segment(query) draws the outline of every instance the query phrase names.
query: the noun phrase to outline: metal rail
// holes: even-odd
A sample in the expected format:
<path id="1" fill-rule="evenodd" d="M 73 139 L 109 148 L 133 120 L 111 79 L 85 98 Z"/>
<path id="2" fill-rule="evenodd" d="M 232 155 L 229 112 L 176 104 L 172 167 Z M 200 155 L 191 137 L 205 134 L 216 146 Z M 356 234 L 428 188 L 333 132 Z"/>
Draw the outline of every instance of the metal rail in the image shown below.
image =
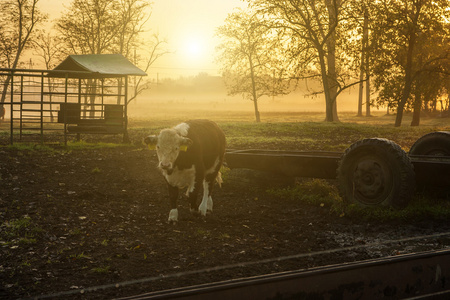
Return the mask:
<path id="1" fill-rule="evenodd" d="M 336 178 L 338 165 L 343 153 L 339 152 L 313 151 L 252 150 L 229 150 L 225 155 L 226 165 L 231 168 L 243 168 L 271 172 L 290 177 L 301 177 L 331 179 Z M 450 157 L 435 156 L 411 155 L 410 158 L 415 170 L 416 180 L 418 184 L 445 187 L 449 187 L 450 183 Z"/>
<path id="2" fill-rule="evenodd" d="M 410 155 L 410 158 L 415 170 L 416 182 L 422 185 L 443 187 L 450 189 L 450 157 L 446 156 L 434 156 L 414 155 Z"/>
<path id="3" fill-rule="evenodd" d="M 219 272 L 236 268 L 244 268 L 264 264 L 285 261 L 295 259 L 307 259 L 322 255 L 341 253 L 384 245 L 393 244 L 397 245 L 407 243 L 427 240 L 430 241 L 438 239 L 440 244 L 447 245 L 444 240 L 450 236 L 450 232 L 442 232 L 429 235 L 406 237 L 400 239 L 392 240 L 377 241 L 373 243 L 359 244 L 341 248 L 330 249 L 307 253 L 301 253 L 292 255 L 273 258 L 269 258 L 255 261 L 241 262 L 232 264 L 210 267 L 205 269 L 184 271 L 170 274 L 156 274 L 150 277 L 134 279 L 127 281 L 111 283 L 105 285 L 95 286 L 73 290 L 63 291 L 51 294 L 34 296 L 33 299 L 62 298 L 71 295 L 82 295 L 86 296 L 90 293 L 97 293 L 106 290 L 129 287 L 139 284 L 148 284 L 154 282 L 158 282 L 164 279 L 172 279 L 190 277 L 195 277 L 201 274 L 212 272 Z M 436 255 L 439 262 L 441 256 L 447 260 L 449 256 L 444 253 L 443 249 L 436 249 L 432 251 L 391 257 L 385 257 L 381 259 L 355 262 L 332 266 L 324 266 L 312 269 L 292 271 L 280 273 L 220 282 L 205 284 L 193 287 L 186 287 L 131 296 L 121 299 L 139 299 L 139 297 L 146 297 L 152 295 L 164 295 L 168 293 L 189 290 L 200 287 L 213 288 L 217 285 L 234 283 L 245 282 L 259 278 L 265 278 L 278 275 L 311 272 L 328 269 L 343 267 L 347 268 L 352 265 L 384 261 L 394 261 L 398 259 L 408 260 L 408 258 L 424 256 L 432 256 Z M 448 269 L 448 262 L 444 262 L 439 267 Z M 448 288 L 435 293 L 447 293 Z M 445 250 L 450 251 L 447 246 Z M 446 280 L 445 284 L 450 284 Z M 444 272 L 443 276 L 448 273 Z"/>
<path id="4" fill-rule="evenodd" d="M 332 179 L 336 177 L 336 172 L 342 153 L 336 152 L 314 151 L 316 152 L 306 151 L 289 151 L 267 150 L 237 150 L 233 151 L 228 151 L 225 155 L 226 165 L 231 168 L 244 168 L 272 172 L 282 175 L 292 177 L 310 177 Z"/>
<path id="5" fill-rule="evenodd" d="M 391 257 L 317 268 L 309 270 L 303 270 L 286 272 L 187 287 L 136 295 L 119 299 L 126 300 L 161 299 L 205 300 L 210 299 L 218 300 L 271 299 L 377 299 L 381 298 L 390 299 L 449 299 L 450 293 L 450 250 L 444 250 L 402 255 Z"/>

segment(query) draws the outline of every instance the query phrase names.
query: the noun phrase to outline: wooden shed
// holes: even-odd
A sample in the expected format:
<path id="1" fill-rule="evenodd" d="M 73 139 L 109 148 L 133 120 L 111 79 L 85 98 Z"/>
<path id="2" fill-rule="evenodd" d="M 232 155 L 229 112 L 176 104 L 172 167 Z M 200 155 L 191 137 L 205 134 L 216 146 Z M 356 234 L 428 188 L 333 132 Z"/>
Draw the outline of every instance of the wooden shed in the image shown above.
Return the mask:
<path id="1" fill-rule="evenodd" d="M 120 54 L 100 54 L 98 55 L 70 55 L 52 70 L 0 69 L 0 79 L 4 81 L 9 80 L 7 96 L 3 105 L 7 109 L 10 122 L 10 143 L 17 141 L 35 141 L 37 136 L 41 142 L 54 141 L 56 135 L 63 133 L 65 144 L 69 135 L 76 134 L 79 140 L 81 134 L 123 134 L 123 140 L 128 141 L 127 126 L 127 113 L 129 76 L 144 76 L 148 75 Z"/>

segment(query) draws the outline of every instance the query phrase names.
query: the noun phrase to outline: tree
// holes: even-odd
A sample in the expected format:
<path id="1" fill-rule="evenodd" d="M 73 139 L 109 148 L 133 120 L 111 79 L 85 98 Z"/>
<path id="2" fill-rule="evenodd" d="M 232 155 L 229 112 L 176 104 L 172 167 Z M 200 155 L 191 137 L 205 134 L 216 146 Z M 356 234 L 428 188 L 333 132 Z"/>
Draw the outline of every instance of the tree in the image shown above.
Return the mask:
<path id="1" fill-rule="evenodd" d="M 118 0 L 117 5 L 117 17 L 119 20 L 117 39 L 114 43 L 117 48 L 117 52 L 125 56 L 136 64 L 138 64 L 136 50 L 140 47 L 139 35 L 144 32 L 144 26 L 152 14 L 146 14 L 146 10 L 150 8 L 150 3 L 145 1 L 137 0 Z M 128 101 L 134 100 L 137 96 L 146 86 L 141 86 L 142 78 L 140 76 L 139 79 L 135 79 L 134 95 Z M 153 62 L 155 58 L 152 54 L 146 61 L 146 65 L 145 72 Z M 122 86 L 122 78 L 118 78 L 119 94 L 117 102 L 118 103 L 122 102 L 120 98 Z M 160 41 L 156 35 L 155 45 L 160 45 Z"/>
<path id="2" fill-rule="evenodd" d="M 56 28 L 60 34 L 60 38 L 64 45 L 63 49 L 66 55 L 71 54 L 102 54 L 112 50 L 114 40 L 117 35 L 117 29 L 119 26 L 118 18 L 114 15 L 117 9 L 116 5 L 117 1 L 99 0 L 73 0 L 70 6 L 62 16 L 56 23 Z M 95 108 L 93 105 L 95 102 L 95 92 L 97 88 L 97 79 L 87 79 L 87 92 L 84 101 L 91 104 L 91 109 L 90 114 L 92 117 L 95 113 Z M 91 95 L 88 102 L 88 94 Z"/>
<path id="3" fill-rule="evenodd" d="M 116 14 L 117 8 L 117 1 L 103 0 L 73 0 L 70 6 L 59 20 L 57 20 L 56 27 L 65 46 L 67 54 L 99 54 L 106 53 L 113 49 L 114 40 L 117 36 L 119 25 L 119 19 Z"/>
<path id="4" fill-rule="evenodd" d="M 117 41 L 114 43 L 118 45 L 118 52 L 128 58 L 130 58 L 134 55 L 133 51 L 139 46 L 139 35 L 145 31 L 144 26 L 152 15 L 145 12 L 150 9 L 150 2 L 139 0 L 119 0 L 117 4 L 119 23 Z"/>
<path id="5" fill-rule="evenodd" d="M 26 49 L 31 46 L 30 41 L 32 38 L 37 26 L 45 21 L 47 17 L 39 11 L 37 5 L 40 0 L 3 0 L 0 4 L 0 62 L 3 67 L 15 69 L 18 66 L 21 56 Z M 11 79 L 8 75 L 3 84 L 3 89 L 0 103 L 1 105 L 5 102 L 7 91 Z"/>
<path id="6" fill-rule="evenodd" d="M 38 34 L 36 39 L 37 40 L 33 41 L 34 54 L 42 58 L 44 65 L 47 70 L 53 69 L 57 64 L 57 63 L 61 61 L 63 57 L 63 49 L 58 38 L 56 38 L 52 31 L 47 32 L 43 31 Z"/>
<path id="7" fill-rule="evenodd" d="M 353 34 L 354 30 L 350 28 L 353 24 L 348 22 L 348 16 L 346 12 L 349 2 L 345 0 L 322 0 L 318 1 L 312 0 L 275 0 L 271 1 L 259 0 L 249 0 L 251 7 L 264 17 L 268 26 L 281 30 L 289 36 L 290 44 L 287 54 L 297 67 L 295 77 L 300 79 L 305 78 L 316 78 L 321 80 L 325 97 L 326 122 L 338 121 L 336 101 L 338 96 L 342 91 L 359 82 L 346 66 L 354 59 L 346 55 L 343 50 L 345 44 L 349 39 L 349 34 Z"/>
<path id="8" fill-rule="evenodd" d="M 393 91 L 391 83 L 392 78 L 400 79 L 401 93 L 391 105 L 397 108 L 397 113 L 395 123 L 396 127 L 401 126 L 403 113 L 408 104 L 412 99 L 411 95 L 415 83 L 421 73 L 435 67 L 449 59 L 449 51 L 448 42 L 443 44 L 443 40 L 448 41 L 449 32 L 444 17 L 449 14 L 450 3 L 445 0 L 413 0 L 409 1 L 397 0 L 381 0 L 375 7 L 375 16 L 374 20 L 376 29 L 371 36 L 375 57 L 373 72 L 376 76 L 376 86 L 385 95 L 384 100 L 389 94 L 389 90 Z M 433 51 L 423 56 L 424 46 L 430 42 L 429 37 L 433 37 L 437 44 L 432 44 Z M 420 97 L 415 97 L 419 101 Z"/>
<path id="9" fill-rule="evenodd" d="M 42 58 L 44 65 L 47 70 L 53 69 L 57 64 L 63 58 L 62 49 L 60 44 L 58 38 L 55 38 L 51 31 L 49 32 L 40 32 L 35 41 L 33 41 L 34 47 L 34 54 Z M 52 122 L 55 115 L 53 115 L 52 102 L 54 87 L 53 85 L 54 79 L 50 77 L 47 77 L 47 85 L 49 90 L 50 114 Z"/>
<path id="10" fill-rule="evenodd" d="M 146 73 L 151 65 L 158 59 L 169 52 L 166 47 L 166 41 L 159 39 L 158 35 L 153 35 L 153 39 L 145 43 L 146 44 L 146 48 L 150 49 L 145 52 L 144 66 L 143 69 Z M 133 90 L 133 94 L 129 97 L 128 102 L 129 104 L 133 100 L 146 89 L 148 88 L 148 84 L 142 84 L 143 77 L 135 78 L 135 82 Z M 136 55 L 133 60 L 134 63 L 137 64 L 139 59 Z"/>
<path id="11" fill-rule="evenodd" d="M 366 86 L 365 100 L 366 108 L 366 117 L 370 116 L 370 79 L 369 75 L 370 65 L 369 38 L 369 11 L 368 4 L 364 3 L 361 8 L 360 6 L 359 0 L 352 9 L 354 16 L 353 20 L 357 22 L 362 30 L 361 46 L 360 53 L 360 67 L 359 65 L 360 73 L 359 78 L 360 82 L 359 83 L 358 104 L 357 108 L 358 108 L 357 116 L 363 116 L 362 112 L 364 91 L 364 83 Z M 363 23 L 359 24 L 360 22 L 360 15 L 364 16 L 363 17 Z"/>
<path id="12" fill-rule="evenodd" d="M 420 117 L 424 103 L 436 103 L 438 97 L 442 92 L 442 79 L 439 73 L 433 72 L 423 72 L 419 75 L 418 75 L 413 85 L 411 98 L 413 99 L 411 106 L 413 113 L 411 124 L 411 126 L 418 126 L 420 123 Z"/>
<path id="13" fill-rule="evenodd" d="M 448 66 L 450 62 L 450 46 L 448 46 L 450 41 L 450 36 L 441 36 L 434 31 L 420 34 L 418 38 L 417 51 L 417 64 L 420 68 L 415 76 L 412 89 L 412 101 L 413 117 L 411 122 L 411 126 L 418 126 L 420 123 L 421 112 L 425 105 L 432 104 L 436 108 L 437 100 L 444 92 L 445 80 L 449 77 Z M 423 61 L 429 61 L 425 65 Z M 434 57 L 439 59 L 429 59 Z M 447 59 L 443 58 L 447 55 Z"/>
<path id="14" fill-rule="evenodd" d="M 241 94 L 246 98 L 253 102 L 256 122 L 260 122 L 260 115 L 258 107 L 258 100 L 263 96 L 269 96 L 285 94 L 289 91 L 289 81 L 287 73 L 287 65 L 280 47 L 281 43 L 280 36 L 272 29 L 263 25 L 260 19 L 255 15 L 247 11 L 239 10 L 228 16 L 223 26 L 219 27 L 217 31 L 218 35 L 222 40 L 222 44 L 218 48 L 219 53 L 218 58 L 223 65 L 225 82 L 231 95 Z"/>
<path id="15" fill-rule="evenodd" d="M 167 53 L 165 49 L 165 41 L 161 41 L 156 34 L 152 36 L 152 40 L 148 41 L 143 40 L 140 35 L 145 31 L 144 26 L 151 16 L 147 12 L 150 8 L 150 2 L 143 0 L 74 0 L 70 7 L 62 17 L 58 20 L 56 25 L 66 49 L 67 54 L 93 54 L 120 53 L 136 64 L 145 66 L 143 68 L 146 72 L 150 66 L 158 58 Z M 141 84 L 142 78 L 135 80 L 134 94 L 130 100 L 135 98 L 146 86 Z M 145 44 L 145 51 L 141 50 Z M 120 95 L 117 100 L 120 102 Z M 119 86 L 123 85 L 119 82 Z"/>

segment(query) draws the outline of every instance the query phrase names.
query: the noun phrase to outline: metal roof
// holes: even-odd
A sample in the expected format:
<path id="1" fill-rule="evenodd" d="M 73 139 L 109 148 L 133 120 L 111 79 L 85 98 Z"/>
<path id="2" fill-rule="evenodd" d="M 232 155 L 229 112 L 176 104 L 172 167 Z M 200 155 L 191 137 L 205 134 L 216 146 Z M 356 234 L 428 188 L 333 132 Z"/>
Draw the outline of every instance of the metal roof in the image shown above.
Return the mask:
<path id="1" fill-rule="evenodd" d="M 133 64 L 121 54 L 91 54 L 87 55 L 70 55 L 52 70 L 61 71 L 70 71 L 69 77 L 93 77 L 98 78 L 119 77 L 128 75 L 139 76 L 146 76 L 147 74 Z M 50 76 L 61 76 L 62 74 L 58 71 L 58 75 L 54 72 L 50 72 Z"/>

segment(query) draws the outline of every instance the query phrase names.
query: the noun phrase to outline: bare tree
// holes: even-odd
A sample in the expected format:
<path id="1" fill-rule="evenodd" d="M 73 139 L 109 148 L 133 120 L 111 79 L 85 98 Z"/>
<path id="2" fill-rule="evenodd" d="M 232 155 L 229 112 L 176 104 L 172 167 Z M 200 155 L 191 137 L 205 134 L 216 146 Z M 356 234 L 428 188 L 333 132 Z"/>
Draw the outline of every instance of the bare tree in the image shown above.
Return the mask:
<path id="1" fill-rule="evenodd" d="M 222 44 L 218 48 L 219 53 L 218 58 L 223 65 L 225 82 L 231 95 L 241 94 L 246 98 L 253 102 L 256 122 L 260 122 L 260 115 L 258 107 L 258 100 L 263 96 L 267 96 L 285 94 L 289 91 L 289 81 L 286 69 L 287 64 L 280 49 L 281 42 L 276 32 L 272 29 L 263 25 L 261 21 L 257 16 L 242 10 L 240 10 L 228 16 L 223 26 L 219 27 L 217 31 L 218 35 L 222 40 Z"/>
<path id="2" fill-rule="evenodd" d="M 123 55 L 136 64 L 141 66 L 146 73 L 149 68 L 158 58 L 167 53 L 165 49 L 165 41 L 161 41 L 157 35 L 152 35 L 151 40 L 143 42 L 139 37 L 145 32 L 145 26 L 152 14 L 147 12 L 151 6 L 149 1 L 135 0 L 118 0 L 117 5 L 117 17 L 120 21 L 116 44 L 117 52 Z M 128 102 L 134 100 L 144 90 L 148 88 L 142 77 L 136 78 L 135 76 L 134 81 L 133 95 L 129 97 Z M 122 82 L 122 78 L 119 78 L 119 95 L 117 100 L 120 104 L 120 98 Z M 146 48 L 138 51 L 144 44 Z M 145 55 L 137 54 L 142 51 Z"/>
<path id="3" fill-rule="evenodd" d="M 40 32 L 35 41 L 34 42 L 34 54 L 42 58 L 44 64 L 46 69 L 49 70 L 54 68 L 58 62 L 62 60 L 63 56 L 61 45 L 58 39 L 54 37 L 51 31 L 49 32 Z M 52 97 L 53 96 L 52 92 L 54 89 L 52 82 L 54 80 L 50 77 L 47 77 L 47 83 L 49 95 L 50 109 L 50 113 L 51 119 L 53 122 Z"/>
<path id="4" fill-rule="evenodd" d="M 113 49 L 113 45 L 117 34 L 120 23 L 115 13 L 117 10 L 117 1 L 103 0 L 73 0 L 70 6 L 56 23 L 56 28 L 60 35 L 61 40 L 64 44 L 64 49 L 67 54 L 98 54 L 107 53 Z M 91 104 L 91 108 L 90 113 L 92 117 L 95 113 L 95 108 L 93 104 L 95 101 L 95 92 L 97 88 L 97 79 L 88 79 L 88 89 L 84 101 Z M 92 95 L 89 98 L 88 94 Z"/>
<path id="5" fill-rule="evenodd" d="M 62 17 L 58 20 L 56 25 L 66 49 L 66 53 L 77 54 L 93 54 L 120 53 L 139 66 L 142 65 L 144 70 L 148 69 L 154 61 L 167 52 L 164 47 L 165 42 L 160 40 L 157 35 L 153 35 L 151 41 L 145 41 L 141 38 L 141 34 L 145 32 L 144 26 L 151 16 L 148 12 L 151 6 L 150 1 L 140 0 L 74 0 L 71 6 Z M 136 85 L 134 89 L 134 94 L 130 99 L 134 99 L 147 85 L 142 85 L 143 81 L 141 77 L 140 79 L 136 80 Z M 121 101 L 119 95 L 117 102 Z M 122 86 L 121 81 L 118 86 Z M 147 46 L 142 50 L 144 45 Z M 95 87 L 95 83 L 91 86 Z"/>
<path id="6" fill-rule="evenodd" d="M 18 66 L 21 56 L 26 49 L 31 46 L 30 41 L 34 32 L 36 31 L 36 26 L 45 21 L 47 17 L 39 11 L 37 5 L 40 0 L 3 0 L 0 4 L 0 61 L 4 67 L 15 69 Z M 7 91 L 11 79 L 8 75 L 3 84 L 3 89 L 0 102 L 2 104 L 5 102 Z"/>
<path id="7" fill-rule="evenodd" d="M 136 0 L 118 0 L 117 6 L 118 10 L 116 13 L 118 14 L 119 22 L 117 41 L 118 53 L 119 53 L 130 59 L 134 55 L 134 51 L 140 44 L 139 38 L 140 34 L 145 32 L 144 26 L 152 15 L 146 11 L 150 9 L 150 4 L 148 1 Z"/>
<path id="8" fill-rule="evenodd" d="M 97 54 L 106 53 L 112 49 L 114 40 L 116 38 L 119 26 L 119 20 L 115 14 L 117 2 L 108 0 L 74 0 L 71 5 L 56 23 L 56 28 L 59 32 L 65 47 L 68 54 Z"/>
<path id="9" fill-rule="evenodd" d="M 362 9 L 363 20 L 362 29 L 361 49 L 360 62 L 360 78 L 358 100 L 358 109 L 357 116 L 362 116 L 362 109 L 364 102 L 363 100 L 364 96 L 364 83 L 366 86 L 365 100 L 366 108 L 366 116 L 370 116 L 370 80 L 369 75 L 370 65 L 369 56 L 370 58 L 369 47 L 369 12 L 366 4 L 364 2 Z"/>
<path id="10" fill-rule="evenodd" d="M 47 32 L 40 32 L 37 37 L 35 41 L 33 41 L 34 48 L 34 52 L 33 52 L 36 56 L 41 57 L 45 67 L 48 70 L 52 69 L 56 66 L 58 62 L 60 62 L 64 55 L 63 53 L 63 49 L 59 40 L 52 31 Z"/>
<path id="11" fill-rule="evenodd" d="M 300 79 L 305 78 L 316 78 L 321 80 L 325 97 L 326 121 L 338 121 L 336 99 L 340 92 L 349 86 L 343 81 L 346 77 L 342 71 L 340 63 L 337 59 L 339 51 L 337 42 L 339 41 L 338 28 L 343 21 L 341 12 L 344 6 L 345 0 L 289 0 L 285 1 L 279 0 L 270 1 L 260 0 L 249 0 L 253 8 L 266 18 L 268 26 L 282 30 L 291 37 L 291 44 L 290 49 L 287 53 L 292 61 L 296 62 L 297 68 L 296 77 Z"/>
<path id="12" fill-rule="evenodd" d="M 147 49 L 151 49 L 141 56 L 145 57 L 142 59 L 136 55 L 133 60 L 136 65 L 139 59 L 144 61 L 145 65 L 143 66 L 143 71 L 147 72 L 153 63 L 158 59 L 169 52 L 167 49 L 166 44 L 167 44 L 165 40 L 160 40 L 158 36 L 155 33 L 150 41 L 146 43 Z M 133 90 L 133 94 L 128 97 L 128 103 L 129 103 L 145 90 L 148 89 L 148 85 L 143 82 L 143 77 L 139 77 L 135 79 Z"/>

